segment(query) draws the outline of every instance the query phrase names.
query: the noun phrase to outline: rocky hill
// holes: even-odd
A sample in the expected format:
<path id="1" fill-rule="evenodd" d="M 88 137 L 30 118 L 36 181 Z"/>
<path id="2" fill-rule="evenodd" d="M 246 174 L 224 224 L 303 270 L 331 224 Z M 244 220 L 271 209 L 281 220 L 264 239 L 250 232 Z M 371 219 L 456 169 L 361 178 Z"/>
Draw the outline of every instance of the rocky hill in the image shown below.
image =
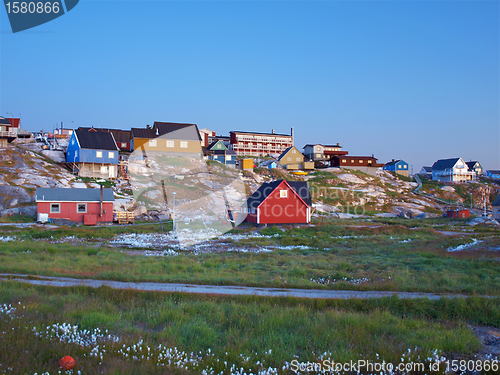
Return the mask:
<path id="1" fill-rule="evenodd" d="M 488 205 L 500 192 L 500 186 L 490 180 L 450 186 L 423 179 L 423 185 L 418 194 L 412 193 L 419 184 L 404 177 L 398 177 L 382 170 L 375 176 L 370 176 L 361 172 L 344 169 L 332 168 L 317 170 L 306 176 L 296 176 L 283 169 L 274 169 L 256 168 L 254 172 L 243 172 L 241 176 L 246 194 L 251 194 L 265 181 L 275 179 L 308 180 L 316 216 L 323 215 L 344 218 L 363 216 L 402 217 L 426 217 L 441 216 L 447 202 L 462 203 L 469 208 L 471 202 L 479 209 L 485 200 Z M 37 187 L 98 187 L 102 184 L 115 190 L 115 210 L 135 210 L 136 215 L 146 217 L 156 217 L 163 214 L 168 214 L 168 208 L 147 208 L 142 201 L 135 202 L 133 198 L 133 188 L 128 181 L 109 181 L 77 178 L 63 166 L 64 157 L 62 153 L 41 150 L 40 144 L 29 143 L 17 145 L 11 145 L 0 149 L 0 216 L 25 215 L 36 216 L 36 207 L 34 201 L 34 194 Z M 188 183 L 176 174 L 173 178 L 180 185 Z M 148 191 L 149 196 L 161 193 L 153 191 Z M 214 181 L 205 178 L 205 183 Z"/>

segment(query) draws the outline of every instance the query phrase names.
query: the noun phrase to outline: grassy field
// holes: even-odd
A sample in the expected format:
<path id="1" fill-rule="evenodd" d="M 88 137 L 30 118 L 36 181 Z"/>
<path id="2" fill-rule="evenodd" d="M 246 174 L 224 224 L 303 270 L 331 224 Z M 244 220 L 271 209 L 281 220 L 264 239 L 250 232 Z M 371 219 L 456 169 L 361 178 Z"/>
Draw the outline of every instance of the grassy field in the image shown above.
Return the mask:
<path id="1" fill-rule="evenodd" d="M 159 231 L 159 224 L 121 227 L 77 228 L 61 227 L 53 230 L 2 228 L 2 234 L 18 240 L 3 242 L 0 251 L 0 272 L 61 276 L 85 277 L 129 281 L 179 282 L 204 284 L 364 290 L 412 291 L 496 296 L 500 295 L 500 269 L 498 265 L 498 249 L 500 245 L 497 229 L 479 228 L 473 230 L 459 223 L 452 227 L 442 219 L 414 220 L 379 219 L 369 222 L 346 221 L 340 224 L 328 223 L 311 227 L 285 228 L 270 227 L 262 229 L 259 236 L 252 235 L 252 228 L 238 230 L 222 239 L 211 242 L 200 251 L 187 250 L 165 247 L 171 256 L 145 256 L 144 248 L 134 251 L 111 244 L 110 240 L 124 233 L 154 233 Z M 460 231 L 463 235 L 445 235 L 449 230 Z M 462 251 L 450 251 L 462 245 L 466 245 Z"/>
<path id="2" fill-rule="evenodd" d="M 293 374 L 293 360 L 303 363 L 333 361 L 342 363 L 361 360 L 377 362 L 431 363 L 444 360 L 471 358 L 480 346 L 478 339 L 471 333 L 468 324 L 500 325 L 500 299 L 470 298 L 466 300 L 401 300 L 395 298 L 361 301 L 307 300 L 287 298 L 221 297 L 111 290 L 107 288 L 92 289 L 80 287 L 59 289 L 4 282 L 0 284 L 0 373 L 12 374 L 57 373 L 59 359 L 68 354 L 76 359 L 75 374 L 78 370 L 83 374 L 200 374 L 205 373 L 228 374 L 258 373 L 263 374 Z M 443 362 L 437 373 L 444 374 L 445 366 Z"/>

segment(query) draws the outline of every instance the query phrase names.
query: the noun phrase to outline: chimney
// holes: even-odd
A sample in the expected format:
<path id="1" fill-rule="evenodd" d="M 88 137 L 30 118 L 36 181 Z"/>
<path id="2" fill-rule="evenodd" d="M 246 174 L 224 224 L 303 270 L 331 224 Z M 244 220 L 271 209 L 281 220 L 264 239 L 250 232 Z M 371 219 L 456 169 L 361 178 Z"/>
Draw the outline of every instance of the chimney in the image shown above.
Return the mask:
<path id="1" fill-rule="evenodd" d="M 158 137 L 159 133 L 158 128 L 157 127 L 155 133 Z"/>
<path id="2" fill-rule="evenodd" d="M 392 163 L 393 162 L 396 160 L 392 159 Z"/>
<path id="3" fill-rule="evenodd" d="M 295 128 L 291 127 L 291 134 L 293 140 L 294 134 L 294 129 Z"/>
<path id="4" fill-rule="evenodd" d="M 272 134 L 275 134 L 275 129 L 272 129 Z"/>
<path id="5" fill-rule="evenodd" d="M 150 125 L 146 125 L 146 128 L 149 129 L 152 127 Z"/>

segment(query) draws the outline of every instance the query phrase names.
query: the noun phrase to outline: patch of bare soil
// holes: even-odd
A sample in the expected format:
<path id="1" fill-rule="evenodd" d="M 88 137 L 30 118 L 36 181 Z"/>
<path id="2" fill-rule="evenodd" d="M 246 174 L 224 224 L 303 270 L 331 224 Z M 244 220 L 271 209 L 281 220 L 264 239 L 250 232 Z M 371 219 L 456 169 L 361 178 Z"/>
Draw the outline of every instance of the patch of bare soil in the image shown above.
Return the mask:
<path id="1" fill-rule="evenodd" d="M 492 327 L 470 326 L 476 336 L 478 337 L 482 345 L 482 349 L 478 354 L 485 359 L 489 358 L 494 357 L 500 358 L 500 329 Z"/>

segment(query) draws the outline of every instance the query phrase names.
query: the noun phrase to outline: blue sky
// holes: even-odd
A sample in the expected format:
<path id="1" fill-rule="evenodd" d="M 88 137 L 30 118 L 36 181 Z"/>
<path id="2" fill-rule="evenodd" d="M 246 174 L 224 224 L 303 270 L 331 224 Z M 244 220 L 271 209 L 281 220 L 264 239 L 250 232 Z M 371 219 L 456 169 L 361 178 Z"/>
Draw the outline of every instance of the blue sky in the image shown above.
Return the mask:
<path id="1" fill-rule="evenodd" d="M 404 158 L 416 171 L 440 158 L 462 157 L 466 160 L 479 160 L 486 169 L 500 169 L 499 20 L 499 1 L 127 1 L 82 0 L 73 10 L 58 19 L 32 29 L 12 34 L 5 9 L 0 9 L 0 116 L 21 115 L 22 126 L 28 130 L 51 129 L 63 120 L 65 127 L 91 126 L 130 129 L 158 121 L 187 122 L 225 134 L 232 130 L 288 133 L 294 126 L 296 146 L 300 149 L 307 143 L 339 143 L 353 155 L 374 155 L 381 162 Z"/>

